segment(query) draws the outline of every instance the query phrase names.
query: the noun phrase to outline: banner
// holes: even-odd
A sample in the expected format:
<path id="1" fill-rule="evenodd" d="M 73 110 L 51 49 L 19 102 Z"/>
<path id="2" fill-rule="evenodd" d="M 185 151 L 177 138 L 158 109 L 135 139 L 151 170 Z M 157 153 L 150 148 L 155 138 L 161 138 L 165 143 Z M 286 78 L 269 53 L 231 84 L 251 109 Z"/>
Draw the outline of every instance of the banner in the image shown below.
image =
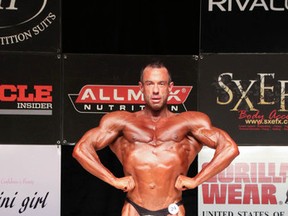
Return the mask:
<path id="1" fill-rule="evenodd" d="M 0 145 L 0 167 L 1 172 L 0 177 L 0 215 L 20 216 L 60 216 L 60 162 L 61 146 L 51 145 Z"/>
<path id="2" fill-rule="evenodd" d="M 230 216 L 288 216 L 288 211 L 287 205 L 288 203 L 288 183 L 287 179 L 288 173 L 288 147 L 284 146 L 240 146 L 240 155 L 222 172 L 208 180 L 198 187 L 198 200 L 199 216 L 223 215 Z M 199 153 L 198 162 L 198 171 L 202 169 L 205 165 L 212 157 L 214 153 L 213 149 L 205 148 Z"/>
<path id="3" fill-rule="evenodd" d="M 1 130 L 0 143 L 7 144 L 11 143 L 14 144 L 48 144 L 55 143 L 61 139 L 60 122 L 60 102 L 61 66 L 61 62 L 56 54 L 26 53 L 0 53 L 0 61 L 1 69 L 0 78 L 0 128 Z"/>
<path id="4" fill-rule="evenodd" d="M 288 117 L 288 78 L 287 74 L 288 68 L 288 55 L 284 54 L 207 54 L 200 60 L 199 67 L 199 79 L 200 81 L 198 85 L 199 99 L 198 103 L 200 111 L 207 113 L 215 126 L 222 128 L 228 132 L 236 141 L 239 145 L 272 145 L 287 145 Z"/>
<path id="5" fill-rule="evenodd" d="M 284 28 L 284 22 L 288 20 L 288 4 L 287 0 L 205 0 L 201 0 L 201 9 L 200 38 L 201 40 L 200 49 L 202 53 L 264 53 L 284 53 L 288 51 L 288 42 L 287 44 L 288 28 Z"/>
<path id="6" fill-rule="evenodd" d="M 168 99 L 169 109 L 173 112 L 181 112 L 189 110 L 196 110 L 197 105 L 196 94 L 197 72 L 198 62 L 190 56 L 134 56 L 104 55 L 66 54 L 64 64 L 64 137 L 67 142 L 73 143 L 88 129 L 96 126 L 101 117 L 106 113 L 118 110 L 124 110 L 132 112 L 138 111 L 144 109 L 144 101 L 139 87 L 140 71 L 146 64 L 156 59 L 162 60 L 170 70 L 174 84 L 171 95 Z"/>
<path id="7" fill-rule="evenodd" d="M 61 1 L 57 0 L 31 0 L 27 1 L 13 0 L 4 0 L 0 2 L 0 51 L 29 51 L 52 52 L 56 53 L 60 51 L 60 7 Z"/>

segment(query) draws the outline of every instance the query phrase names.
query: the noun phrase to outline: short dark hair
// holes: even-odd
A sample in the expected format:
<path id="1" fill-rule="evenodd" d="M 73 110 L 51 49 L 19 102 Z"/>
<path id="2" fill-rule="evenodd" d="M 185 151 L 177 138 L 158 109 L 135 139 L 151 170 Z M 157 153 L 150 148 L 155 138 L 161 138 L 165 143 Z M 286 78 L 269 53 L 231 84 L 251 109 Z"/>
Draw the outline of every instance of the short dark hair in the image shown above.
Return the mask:
<path id="1" fill-rule="evenodd" d="M 169 84 L 172 80 L 172 78 L 169 70 L 166 66 L 162 61 L 156 60 L 158 61 L 154 61 L 150 63 L 149 63 L 142 68 L 140 72 L 140 80 L 143 84 L 143 75 L 144 71 L 147 67 L 156 68 L 166 68 L 168 72 L 169 78 L 169 82 L 168 80 Z"/>

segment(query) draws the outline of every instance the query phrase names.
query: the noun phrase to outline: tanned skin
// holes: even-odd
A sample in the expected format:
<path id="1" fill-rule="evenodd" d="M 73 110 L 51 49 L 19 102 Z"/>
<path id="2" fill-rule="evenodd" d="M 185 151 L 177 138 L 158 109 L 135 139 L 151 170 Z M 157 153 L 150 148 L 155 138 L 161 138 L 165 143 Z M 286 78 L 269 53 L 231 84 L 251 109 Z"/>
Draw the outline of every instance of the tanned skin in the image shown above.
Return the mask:
<path id="1" fill-rule="evenodd" d="M 137 112 L 117 111 L 109 113 L 103 116 L 98 126 L 86 132 L 75 146 L 73 156 L 87 171 L 110 185 L 127 193 L 128 198 L 139 205 L 150 210 L 157 210 L 166 208 L 172 203 L 176 203 L 182 199 L 182 191 L 189 189 L 194 189 L 202 183 L 222 171 L 238 156 L 239 152 L 237 145 L 226 132 L 213 126 L 208 116 L 202 112 L 189 111 L 178 114 L 170 112 L 167 107 L 167 99 L 173 86 L 169 72 L 164 65 L 155 65 L 151 64 L 144 69 L 139 86 L 144 96 L 146 104 L 144 109 Z M 125 177 L 116 177 L 102 164 L 96 152 L 108 146 L 113 150 L 123 167 Z M 209 163 L 194 177 L 187 176 L 189 167 L 204 145 L 215 149 L 215 154 Z M 135 216 L 139 215 L 131 204 L 125 202 L 122 211 L 122 216 Z M 185 216 L 184 206 L 180 204 L 177 216 Z"/>

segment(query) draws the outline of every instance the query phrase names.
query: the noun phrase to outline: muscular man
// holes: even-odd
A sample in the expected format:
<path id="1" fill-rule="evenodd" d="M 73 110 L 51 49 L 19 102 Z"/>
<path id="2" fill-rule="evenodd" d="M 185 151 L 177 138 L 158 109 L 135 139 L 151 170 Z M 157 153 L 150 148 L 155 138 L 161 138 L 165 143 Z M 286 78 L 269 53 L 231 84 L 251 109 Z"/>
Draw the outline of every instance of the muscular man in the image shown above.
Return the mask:
<path id="1" fill-rule="evenodd" d="M 148 65 L 142 70 L 139 85 L 144 97 L 146 105 L 143 110 L 132 113 L 125 111 L 117 111 L 104 115 L 98 126 L 86 132 L 75 146 L 73 155 L 84 168 L 90 173 L 114 187 L 127 192 L 127 198 L 122 210 L 122 216 L 131 216 L 146 215 L 163 216 L 172 215 L 185 216 L 185 211 L 182 201 L 182 191 L 189 189 L 193 189 L 226 168 L 239 153 L 237 145 L 226 132 L 212 125 L 208 116 L 202 112 L 189 111 L 178 114 L 170 112 L 167 107 L 167 99 L 173 86 L 168 69 L 161 63 L 153 63 Z M 123 166 L 125 177 L 115 177 L 101 162 L 96 151 L 108 146 L 113 151 Z M 204 145 L 216 150 L 211 161 L 195 177 L 188 177 L 187 173 L 190 165 Z"/>

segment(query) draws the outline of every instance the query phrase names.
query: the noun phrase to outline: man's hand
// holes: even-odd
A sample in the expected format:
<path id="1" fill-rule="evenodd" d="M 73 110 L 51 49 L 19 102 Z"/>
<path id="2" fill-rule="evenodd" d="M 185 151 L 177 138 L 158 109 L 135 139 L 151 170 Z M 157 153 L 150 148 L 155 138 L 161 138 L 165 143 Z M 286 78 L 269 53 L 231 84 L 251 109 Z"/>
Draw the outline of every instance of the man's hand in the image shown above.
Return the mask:
<path id="1" fill-rule="evenodd" d="M 188 189 L 192 189 L 196 187 L 197 186 L 193 183 L 193 181 L 194 183 L 193 178 L 188 177 L 183 175 L 179 175 L 175 183 L 175 188 L 181 191 L 187 190 Z"/>
<path id="2" fill-rule="evenodd" d="M 135 182 L 132 176 L 124 176 L 126 177 L 118 178 L 117 179 L 115 183 L 115 188 L 119 189 L 125 192 L 127 192 L 133 190 L 135 186 Z"/>

